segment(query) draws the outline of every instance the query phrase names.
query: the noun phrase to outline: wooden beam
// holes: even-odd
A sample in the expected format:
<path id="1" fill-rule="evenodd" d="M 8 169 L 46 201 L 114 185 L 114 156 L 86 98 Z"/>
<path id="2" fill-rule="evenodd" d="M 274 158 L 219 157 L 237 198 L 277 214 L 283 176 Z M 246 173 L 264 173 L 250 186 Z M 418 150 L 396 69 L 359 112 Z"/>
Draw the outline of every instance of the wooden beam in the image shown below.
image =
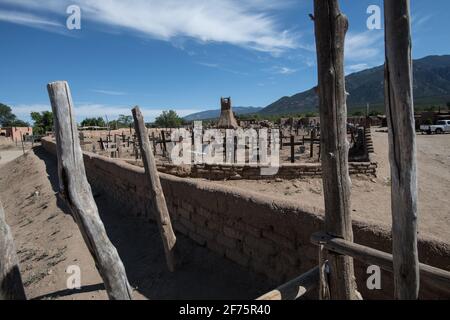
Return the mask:
<path id="1" fill-rule="evenodd" d="M 347 139 L 347 111 L 344 72 L 344 48 L 345 36 L 348 29 L 348 20 L 341 12 L 337 0 L 314 0 L 314 19 L 318 66 L 318 85 L 320 116 L 321 156 L 326 216 L 325 217 L 325 229 L 331 235 L 351 241 L 353 240 L 351 217 L 350 190 L 350 181 L 348 167 L 348 153 L 349 145 Z M 350 257 L 328 254 L 327 258 L 330 269 L 330 299 L 357 299 L 353 262 Z"/>
<path id="2" fill-rule="evenodd" d="M 10 228 L 6 222 L 5 215 L 1 201 L 0 202 L 0 300 L 26 300 L 26 297 L 23 285 L 19 268 L 19 264 L 12 234 Z"/>
<path id="3" fill-rule="evenodd" d="M 417 179 L 416 156 L 415 127 L 413 97 L 413 81 L 411 49 L 410 0 L 385 0 L 384 4 L 385 12 L 385 49 L 386 53 L 385 74 L 385 101 L 388 126 L 389 150 L 391 173 L 391 190 L 392 226 L 394 269 L 395 295 L 397 299 L 417 299 L 419 290 L 419 266 L 417 242 L 417 221 L 418 217 L 417 206 Z"/>
<path id="4" fill-rule="evenodd" d="M 274 290 L 267 293 L 256 299 L 257 300 L 296 300 L 303 296 L 308 292 L 318 287 L 319 279 L 319 267 L 315 267 L 298 277 L 280 286 Z"/>
<path id="5" fill-rule="evenodd" d="M 140 144 L 143 162 L 146 176 L 149 183 L 151 193 L 150 196 L 150 200 L 154 210 L 156 221 L 160 230 L 165 252 L 168 267 L 171 272 L 175 271 L 175 259 L 174 254 L 176 242 L 176 237 L 173 230 L 163 191 L 161 185 L 160 180 L 155 161 L 151 148 L 149 138 L 147 134 L 143 116 L 138 106 L 132 110 L 135 126 L 135 130 Z M 164 131 L 162 135 L 164 138 Z"/>
<path id="6" fill-rule="evenodd" d="M 89 250 L 95 261 L 98 271 L 104 282 L 107 293 L 111 300 L 128 300 L 132 299 L 132 292 L 126 274 L 125 269 L 116 249 L 110 241 L 99 215 L 97 206 L 94 200 L 91 189 L 86 176 L 82 151 L 80 146 L 75 117 L 73 113 L 73 102 L 68 84 L 64 80 L 48 84 L 48 90 L 53 112 L 57 150 L 59 184 L 60 194 L 69 207 Z"/>
<path id="7" fill-rule="evenodd" d="M 393 261 L 394 260 L 393 255 L 385 252 L 351 242 L 338 238 L 332 237 L 322 232 L 311 235 L 311 242 L 316 245 L 324 245 L 326 249 L 342 255 L 347 255 L 368 265 L 377 265 L 382 269 L 392 273 L 394 272 Z M 442 292 L 450 293 L 450 272 L 421 263 L 419 265 L 420 274 L 423 282 L 431 285 L 437 289 L 444 291 Z"/>

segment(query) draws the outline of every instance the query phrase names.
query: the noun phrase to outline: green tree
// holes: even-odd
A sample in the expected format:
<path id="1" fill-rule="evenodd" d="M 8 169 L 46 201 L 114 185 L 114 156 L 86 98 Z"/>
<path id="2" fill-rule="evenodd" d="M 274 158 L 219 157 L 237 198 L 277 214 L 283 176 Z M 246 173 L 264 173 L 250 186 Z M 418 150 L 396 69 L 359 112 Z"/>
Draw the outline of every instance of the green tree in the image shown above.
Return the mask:
<path id="1" fill-rule="evenodd" d="M 12 113 L 12 109 L 8 106 L 0 103 L 0 126 L 4 127 L 8 127 L 12 121 L 16 120 L 16 116 Z"/>
<path id="2" fill-rule="evenodd" d="M 80 125 L 83 127 L 88 127 L 95 126 L 102 127 L 106 127 L 106 124 L 103 118 L 101 117 L 97 117 L 99 118 L 87 118 L 82 121 Z"/>
<path id="3" fill-rule="evenodd" d="M 128 115 L 119 115 L 119 117 L 117 121 L 119 128 L 126 128 L 131 127 L 129 126 L 133 124 L 133 120 L 132 116 Z"/>
<path id="4" fill-rule="evenodd" d="M 161 115 L 160 115 L 155 119 L 155 123 L 158 127 L 171 128 L 175 128 L 181 126 L 183 123 L 183 119 L 180 117 L 178 115 L 174 110 L 170 110 L 168 111 L 163 111 Z"/>
<path id="5" fill-rule="evenodd" d="M 447 108 L 450 109 L 450 101 L 446 103 Z"/>
<path id="6" fill-rule="evenodd" d="M 26 122 L 19 119 L 17 119 L 16 115 L 13 114 L 12 111 L 11 107 L 7 106 L 7 105 L 0 103 L 0 127 L 29 127 L 30 125 Z"/>
<path id="7" fill-rule="evenodd" d="M 48 111 L 44 111 L 40 113 L 38 112 L 31 112 L 31 117 L 34 122 L 33 131 L 34 134 L 44 134 L 49 131 L 53 131 L 53 116 L 52 112 Z"/>
<path id="8" fill-rule="evenodd" d="M 355 117 L 359 116 L 363 116 L 364 115 L 362 111 L 354 111 L 353 113 L 352 111 L 352 116 L 356 116 Z"/>

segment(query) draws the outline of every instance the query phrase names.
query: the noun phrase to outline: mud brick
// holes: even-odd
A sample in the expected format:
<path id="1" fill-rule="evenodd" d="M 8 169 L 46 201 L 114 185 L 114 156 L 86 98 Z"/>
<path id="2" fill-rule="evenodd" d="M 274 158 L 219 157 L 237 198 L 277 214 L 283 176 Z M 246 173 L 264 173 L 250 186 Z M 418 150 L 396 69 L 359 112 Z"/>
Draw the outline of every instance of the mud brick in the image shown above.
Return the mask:
<path id="1" fill-rule="evenodd" d="M 276 243 L 276 244 L 292 250 L 295 250 L 295 243 L 287 238 L 274 232 L 270 231 L 264 230 L 262 234 L 263 234 L 263 237 L 271 240 Z"/>
<path id="2" fill-rule="evenodd" d="M 221 226 L 221 224 L 216 221 L 212 220 L 208 220 L 206 223 L 206 227 L 210 230 L 215 231 L 219 231 Z"/>
<path id="3" fill-rule="evenodd" d="M 195 232 L 191 231 L 189 233 L 189 237 L 194 241 L 201 246 L 205 246 L 206 244 L 206 239 L 200 235 Z"/>
<path id="4" fill-rule="evenodd" d="M 195 224 L 200 227 L 204 227 L 206 224 L 206 218 L 196 213 L 191 215 L 191 221 Z"/>
<path id="5" fill-rule="evenodd" d="M 249 257 L 248 257 L 244 255 L 240 252 L 236 250 L 232 249 L 226 249 L 225 254 L 226 257 L 240 265 L 246 267 L 249 265 L 249 261 L 250 261 Z"/>
<path id="6" fill-rule="evenodd" d="M 225 247 L 217 243 L 217 241 L 213 240 L 207 240 L 207 248 L 216 253 L 220 255 L 220 256 L 224 256 L 225 252 Z"/>
<path id="7" fill-rule="evenodd" d="M 225 236 L 229 237 L 234 239 L 243 240 L 244 236 L 244 234 L 238 230 L 227 226 L 224 226 L 224 229 L 223 229 Z"/>
<path id="8" fill-rule="evenodd" d="M 197 210 L 197 214 L 198 214 L 207 219 L 211 219 L 212 217 L 212 213 L 208 210 L 202 207 L 198 207 Z"/>
<path id="9" fill-rule="evenodd" d="M 180 220 L 179 220 L 183 226 L 187 228 L 190 231 L 195 231 L 196 227 L 195 226 L 191 221 L 186 219 L 182 217 L 180 217 Z"/>
<path id="10" fill-rule="evenodd" d="M 175 223 L 174 226 L 175 226 L 175 230 L 176 230 L 182 234 L 187 235 L 188 235 L 189 231 L 182 223 Z"/>
<path id="11" fill-rule="evenodd" d="M 261 254 L 266 255 L 271 255 L 275 253 L 276 253 L 276 249 L 274 245 L 269 241 L 265 239 L 261 238 L 256 238 L 250 235 L 247 235 L 244 240 L 244 243 L 248 245 L 249 247 L 254 249 L 260 252 Z"/>
<path id="12" fill-rule="evenodd" d="M 215 233 L 211 231 L 206 228 L 202 227 L 203 228 L 198 228 L 196 229 L 198 234 L 204 238 L 208 240 L 214 239 L 215 235 L 216 235 Z"/>
<path id="13" fill-rule="evenodd" d="M 217 242 L 221 245 L 225 246 L 226 248 L 233 249 L 237 247 L 237 240 L 227 237 L 221 234 L 218 234 L 217 238 Z"/>

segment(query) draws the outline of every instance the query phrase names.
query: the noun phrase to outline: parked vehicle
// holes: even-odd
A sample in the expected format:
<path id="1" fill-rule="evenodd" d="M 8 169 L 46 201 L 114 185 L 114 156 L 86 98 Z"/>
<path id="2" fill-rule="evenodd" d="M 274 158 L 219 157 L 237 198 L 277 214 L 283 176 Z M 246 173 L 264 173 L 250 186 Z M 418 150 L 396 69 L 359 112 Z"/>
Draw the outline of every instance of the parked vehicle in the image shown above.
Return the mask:
<path id="1" fill-rule="evenodd" d="M 432 134 L 430 133 L 442 134 L 448 132 L 450 132 L 450 120 L 440 120 L 438 121 L 437 121 L 436 125 L 421 125 L 420 128 L 421 132 L 423 133 Z"/>

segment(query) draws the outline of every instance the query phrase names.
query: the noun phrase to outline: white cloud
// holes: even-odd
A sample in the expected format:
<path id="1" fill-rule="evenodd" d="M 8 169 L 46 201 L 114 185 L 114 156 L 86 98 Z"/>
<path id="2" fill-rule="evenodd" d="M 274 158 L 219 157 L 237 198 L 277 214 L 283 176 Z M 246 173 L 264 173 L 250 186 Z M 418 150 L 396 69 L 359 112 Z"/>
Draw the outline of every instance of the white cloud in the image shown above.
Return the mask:
<path id="1" fill-rule="evenodd" d="M 214 63 L 202 62 L 196 62 L 196 64 L 209 68 L 212 68 L 227 72 L 239 75 L 246 76 L 248 75 L 248 73 L 239 71 L 224 67 L 219 64 Z"/>
<path id="2" fill-rule="evenodd" d="M 99 104 L 91 104 L 87 103 L 83 104 L 75 104 L 74 113 L 78 122 L 88 117 L 103 117 L 108 116 L 109 120 L 117 119 L 119 115 L 123 114 L 127 115 L 131 115 L 132 106 L 119 106 Z M 12 112 L 19 118 L 29 121 L 31 120 L 30 115 L 31 112 L 51 111 L 51 106 L 43 104 L 32 104 L 26 105 L 22 104 L 20 105 L 12 106 Z M 141 107 L 142 112 L 147 121 L 152 121 L 166 109 L 157 109 Z M 204 111 L 201 109 L 182 109 L 170 108 L 176 111 L 179 115 L 183 117 L 193 113 Z"/>
<path id="3" fill-rule="evenodd" d="M 361 64 L 356 64 L 347 66 L 346 68 L 348 72 L 349 73 L 356 72 L 369 68 L 369 65 L 365 63 L 359 63 Z"/>
<path id="4" fill-rule="evenodd" d="M 118 96 L 126 95 L 127 93 L 119 91 L 106 90 L 94 89 L 93 88 L 92 92 L 103 94 L 105 95 Z"/>
<path id="5" fill-rule="evenodd" d="M 275 10 L 291 4 L 291 0 L 283 1 L 255 0 L 133 0 L 126 1 L 116 0 L 93 1 L 88 0 L 1 0 L 6 3 L 29 10 L 33 10 L 35 14 L 51 12 L 66 18 L 65 8 L 69 5 L 75 4 L 81 7 L 82 18 L 115 28 L 133 31 L 154 39 L 176 42 L 176 38 L 190 38 L 204 43 L 211 42 L 226 43 L 256 50 L 278 54 L 286 50 L 298 47 L 297 40 L 298 36 L 280 26 L 273 13 Z M 31 22 L 29 26 L 36 26 Z"/>
<path id="6" fill-rule="evenodd" d="M 276 66 L 272 68 L 271 71 L 273 73 L 284 75 L 289 75 L 297 72 L 297 69 L 295 69 L 287 67 L 282 67 Z"/>
<path id="7" fill-rule="evenodd" d="M 56 21 L 41 17 L 37 15 L 25 13 L 14 11 L 0 10 L 0 21 L 4 21 L 6 22 L 29 26 L 40 29 L 57 32 L 63 31 L 64 26 L 60 23 Z"/>
<path id="8" fill-rule="evenodd" d="M 345 58 L 351 61 L 366 61 L 378 58 L 382 58 L 383 54 L 382 52 L 384 43 L 383 42 L 384 35 L 383 31 L 373 30 L 359 33 L 348 33 L 345 44 Z"/>

